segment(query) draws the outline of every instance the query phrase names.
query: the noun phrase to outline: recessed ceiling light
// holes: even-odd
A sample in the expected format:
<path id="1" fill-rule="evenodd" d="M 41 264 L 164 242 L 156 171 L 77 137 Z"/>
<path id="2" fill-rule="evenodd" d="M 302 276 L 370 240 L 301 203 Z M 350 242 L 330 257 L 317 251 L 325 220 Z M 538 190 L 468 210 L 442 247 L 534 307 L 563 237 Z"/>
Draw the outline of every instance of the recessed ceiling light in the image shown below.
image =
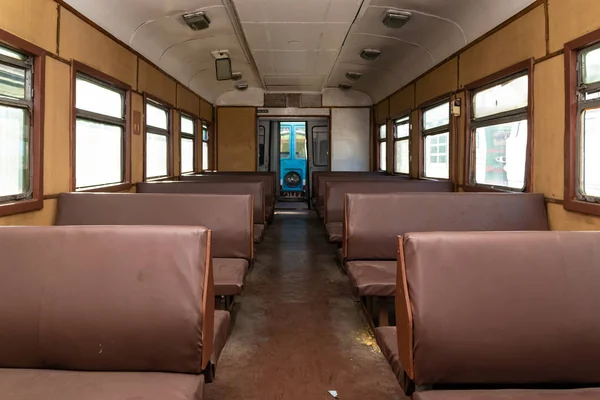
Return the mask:
<path id="1" fill-rule="evenodd" d="M 239 83 L 235 85 L 235 89 L 240 91 L 244 91 L 248 89 L 248 84 L 246 83 Z"/>
<path id="2" fill-rule="evenodd" d="M 356 81 L 357 80 L 361 78 L 362 74 L 363 73 L 357 72 L 347 72 L 346 75 L 346 77 L 350 80 Z"/>
<path id="3" fill-rule="evenodd" d="M 411 17 L 411 13 L 406 11 L 389 10 L 385 12 L 382 22 L 386 27 L 397 29 L 403 26 L 409 21 Z"/>
<path id="4" fill-rule="evenodd" d="M 291 45 L 296 45 L 300 44 L 300 41 L 296 40 L 292 40 L 288 41 L 288 44 Z"/>
<path id="5" fill-rule="evenodd" d="M 195 12 L 183 14 L 183 19 L 188 26 L 193 30 L 196 31 L 205 29 L 209 27 L 211 21 L 207 14 L 203 11 L 198 11 L 200 12 Z"/>
<path id="6" fill-rule="evenodd" d="M 380 56 L 381 52 L 380 50 L 374 49 L 365 49 L 361 51 L 360 57 L 366 60 L 371 61 L 375 60 Z"/>
<path id="7" fill-rule="evenodd" d="M 343 90 L 348 90 L 352 88 L 352 85 L 351 85 L 347 83 L 340 83 L 338 87 Z"/>

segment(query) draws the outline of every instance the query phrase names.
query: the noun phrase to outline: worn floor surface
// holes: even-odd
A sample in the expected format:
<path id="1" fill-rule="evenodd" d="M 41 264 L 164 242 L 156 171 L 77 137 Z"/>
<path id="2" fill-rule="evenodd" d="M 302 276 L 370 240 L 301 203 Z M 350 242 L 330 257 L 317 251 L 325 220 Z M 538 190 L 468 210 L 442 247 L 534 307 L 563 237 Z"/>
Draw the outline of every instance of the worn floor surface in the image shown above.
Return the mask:
<path id="1" fill-rule="evenodd" d="M 325 231 L 315 212 L 283 210 L 275 218 L 274 224 L 268 227 L 264 241 L 257 248 L 255 265 L 247 281 L 245 292 L 241 297 L 232 334 L 221 356 L 215 382 L 205 386 L 205 398 L 212 400 L 268 400 L 333 399 L 326 391 L 337 390 L 340 400 L 405 400 L 401 390 L 390 368 L 371 335 L 359 307 L 353 301 L 347 277 L 340 272 L 334 261 L 335 247 L 327 243 Z"/>

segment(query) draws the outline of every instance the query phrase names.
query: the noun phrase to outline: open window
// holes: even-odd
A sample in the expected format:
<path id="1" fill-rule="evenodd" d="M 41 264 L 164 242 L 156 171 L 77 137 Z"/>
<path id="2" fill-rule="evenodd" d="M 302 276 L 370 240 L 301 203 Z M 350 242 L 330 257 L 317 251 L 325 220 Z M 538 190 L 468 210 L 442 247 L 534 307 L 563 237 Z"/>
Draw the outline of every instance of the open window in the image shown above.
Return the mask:
<path id="1" fill-rule="evenodd" d="M 449 179 L 450 165 L 450 104 L 449 99 L 429 107 L 421 109 L 422 115 L 422 124 L 421 128 L 422 138 L 422 176 L 426 178 L 443 179 Z"/>
<path id="2" fill-rule="evenodd" d="M 73 97 L 75 109 L 75 131 L 73 136 L 75 149 L 74 178 L 74 189 L 78 191 L 92 190 L 96 188 L 104 190 L 111 188 L 118 190 L 124 189 L 130 180 L 127 105 L 129 87 L 89 67 L 75 62 L 74 67 L 74 90 Z"/>
<path id="3" fill-rule="evenodd" d="M 565 167 L 565 192 L 564 207 L 569 210 L 582 212 L 596 215 L 600 215 L 600 30 L 565 44 L 565 61 L 566 81 L 568 85 L 566 89 L 566 114 L 565 151 L 566 156 Z"/>
<path id="4" fill-rule="evenodd" d="M 182 114 L 181 113 L 180 122 L 180 146 L 181 174 L 191 173 L 195 172 L 195 161 L 196 137 L 195 133 L 196 129 L 196 120 L 192 117 Z"/>
<path id="5" fill-rule="evenodd" d="M 530 168 L 530 147 L 531 95 L 530 91 L 531 61 L 526 61 L 467 86 L 467 98 L 470 103 L 468 115 L 467 172 L 467 186 L 512 191 L 526 191 L 530 183 L 528 175 Z"/>
<path id="6" fill-rule="evenodd" d="M 409 116 L 405 116 L 394 121 L 394 173 L 409 175 L 410 171 L 410 127 Z"/>
<path id="7" fill-rule="evenodd" d="M 378 158 L 379 156 L 378 169 L 381 171 L 387 171 L 387 124 L 383 123 L 378 125 L 378 141 L 379 147 Z"/>
<path id="8" fill-rule="evenodd" d="M 145 175 L 146 179 L 159 178 L 168 176 L 170 172 L 169 161 L 171 135 L 170 130 L 171 125 L 170 120 L 170 109 L 157 101 L 146 98 L 146 130 L 145 159 Z"/>
<path id="9" fill-rule="evenodd" d="M 42 157 L 41 142 L 43 125 L 44 51 L 3 31 L 0 31 L 0 216 L 40 209 L 43 207 L 42 178 Z M 2 43 L 14 43 L 15 48 Z"/>

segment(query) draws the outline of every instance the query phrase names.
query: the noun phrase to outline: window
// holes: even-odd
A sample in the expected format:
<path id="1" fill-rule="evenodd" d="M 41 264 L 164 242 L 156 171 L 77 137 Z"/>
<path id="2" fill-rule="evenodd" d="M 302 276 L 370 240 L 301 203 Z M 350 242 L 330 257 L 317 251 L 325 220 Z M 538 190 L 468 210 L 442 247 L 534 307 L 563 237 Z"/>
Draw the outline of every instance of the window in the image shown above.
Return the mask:
<path id="1" fill-rule="evenodd" d="M 192 118 L 182 114 L 180 119 L 181 143 L 180 149 L 181 153 L 181 174 L 194 172 L 195 166 L 195 120 Z"/>
<path id="2" fill-rule="evenodd" d="M 146 178 L 166 177 L 169 173 L 169 158 L 170 120 L 169 122 L 170 110 L 157 102 L 147 99 L 146 106 Z"/>
<path id="3" fill-rule="evenodd" d="M 291 128 L 288 126 L 280 126 L 280 159 L 290 159 L 290 136 Z"/>
<path id="4" fill-rule="evenodd" d="M 394 121 L 394 154 L 395 158 L 394 169 L 394 173 L 409 174 L 410 170 L 410 129 L 409 116 L 404 117 Z"/>
<path id="5" fill-rule="evenodd" d="M 295 159 L 306 159 L 307 157 L 306 140 L 306 136 L 305 127 L 295 127 Z"/>
<path id="6" fill-rule="evenodd" d="M 209 127 L 206 123 L 202 122 L 202 170 L 208 170 L 209 168 Z"/>
<path id="7" fill-rule="evenodd" d="M 92 70 L 78 63 L 75 66 L 75 106 L 76 110 L 74 139 L 75 149 L 75 190 L 83 190 L 106 185 L 117 185 L 127 181 L 126 142 L 126 90 L 91 76 Z M 86 73 L 81 71 L 85 69 Z"/>
<path id="8" fill-rule="evenodd" d="M 312 150 L 312 155 L 313 157 L 312 162 L 314 166 L 329 166 L 329 130 L 328 126 L 313 126 L 311 130 L 312 130 L 312 141 L 313 145 Z"/>
<path id="9" fill-rule="evenodd" d="M 379 134 L 378 138 L 379 144 L 379 171 L 387 171 L 387 125 L 384 123 L 379 125 L 378 130 Z"/>
<path id="10" fill-rule="evenodd" d="M 422 111 L 422 118 L 423 152 L 422 156 L 423 168 L 423 176 L 429 178 L 449 179 L 449 160 L 450 116 L 450 103 L 447 101 L 427 108 Z"/>
<path id="11" fill-rule="evenodd" d="M 496 81 L 471 91 L 470 140 L 470 154 L 468 184 L 473 186 L 480 185 L 511 190 L 524 191 L 526 187 L 528 136 L 529 80 L 528 71 L 514 74 L 500 81 Z"/>
<path id="12" fill-rule="evenodd" d="M 39 209 L 43 207 L 41 171 L 41 140 L 43 124 L 42 118 L 43 102 L 43 73 L 34 73 L 44 69 L 43 50 L 0 30 L 0 40 L 18 44 L 22 51 L 0 44 L 0 216 Z"/>

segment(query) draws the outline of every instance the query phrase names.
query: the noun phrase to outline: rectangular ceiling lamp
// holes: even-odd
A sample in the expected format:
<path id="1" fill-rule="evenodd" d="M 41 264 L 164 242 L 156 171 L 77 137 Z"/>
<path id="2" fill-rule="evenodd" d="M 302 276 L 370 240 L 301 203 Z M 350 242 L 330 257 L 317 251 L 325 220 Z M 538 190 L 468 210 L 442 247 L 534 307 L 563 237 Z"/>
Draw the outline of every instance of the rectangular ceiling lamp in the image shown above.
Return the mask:
<path id="1" fill-rule="evenodd" d="M 230 80 L 232 79 L 232 75 L 231 58 L 221 58 L 215 60 L 216 77 L 217 81 Z"/>

